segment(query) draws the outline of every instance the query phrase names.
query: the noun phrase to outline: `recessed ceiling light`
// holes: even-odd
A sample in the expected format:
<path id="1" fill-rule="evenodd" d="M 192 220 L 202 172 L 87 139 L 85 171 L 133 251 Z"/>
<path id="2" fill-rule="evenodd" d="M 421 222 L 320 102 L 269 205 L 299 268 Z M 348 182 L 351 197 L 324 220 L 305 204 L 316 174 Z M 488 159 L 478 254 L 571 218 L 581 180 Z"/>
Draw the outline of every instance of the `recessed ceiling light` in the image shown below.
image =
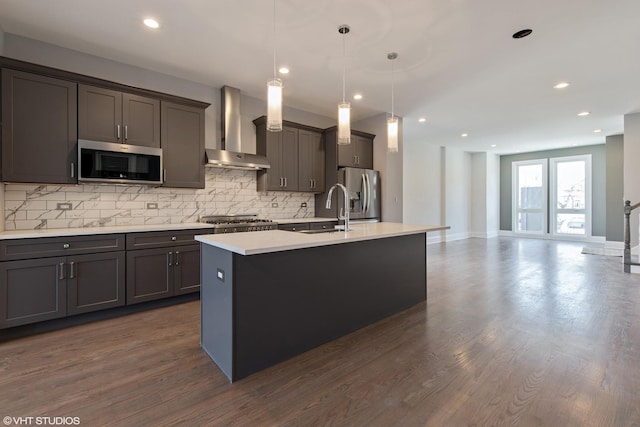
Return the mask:
<path id="1" fill-rule="evenodd" d="M 147 18 L 143 20 L 143 22 L 147 27 L 155 29 L 159 28 L 159 22 L 152 18 Z"/>
<path id="2" fill-rule="evenodd" d="M 492 144 L 491 147 L 494 148 L 498 146 L 496 144 Z"/>
<path id="3" fill-rule="evenodd" d="M 356 94 L 354 94 L 353 97 L 354 100 L 361 100 L 363 97 L 363 95 L 358 93 Z"/>
<path id="4" fill-rule="evenodd" d="M 426 118 L 424 117 L 422 117 L 417 120 L 421 123 L 422 123 L 426 122 Z"/>
<path id="5" fill-rule="evenodd" d="M 278 73 L 284 74 L 288 74 L 290 71 L 291 70 L 287 67 L 283 67 L 285 66 L 281 67 L 280 67 L 278 71 L 280 72 Z"/>
<path id="6" fill-rule="evenodd" d="M 469 135 L 467 133 L 463 133 L 462 132 L 461 137 L 466 137 Z"/>
<path id="7" fill-rule="evenodd" d="M 514 39 L 518 39 L 523 38 L 529 36 L 532 32 L 532 30 L 530 29 L 523 29 L 514 33 L 512 36 Z"/>
<path id="8" fill-rule="evenodd" d="M 596 129 L 592 132 L 597 133 L 601 133 L 602 131 L 602 129 Z"/>
<path id="9" fill-rule="evenodd" d="M 570 82 L 560 82 L 553 86 L 554 89 L 562 89 L 567 87 L 570 86 Z"/>
<path id="10" fill-rule="evenodd" d="M 584 111 L 577 114 L 577 115 L 582 117 L 590 115 L 590 112 L 588 111 Z"/>

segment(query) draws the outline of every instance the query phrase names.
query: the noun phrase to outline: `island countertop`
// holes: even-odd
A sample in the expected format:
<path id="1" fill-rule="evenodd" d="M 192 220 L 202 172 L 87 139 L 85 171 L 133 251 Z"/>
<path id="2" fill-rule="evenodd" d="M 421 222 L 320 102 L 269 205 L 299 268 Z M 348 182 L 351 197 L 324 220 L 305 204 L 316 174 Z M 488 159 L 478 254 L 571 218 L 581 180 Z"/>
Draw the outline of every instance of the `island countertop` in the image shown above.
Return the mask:
<path id="1" fill-rule="evenodd" d="M 362 223 L 350 225 L 352 230 L 345 234 L 344 231 L 329 232 L 312 234 L 279 230 L 261 231 L 245 233 L 219 234 L 199 235 L 194 237 L 197 241 L 242 255 L 251 255 L 339 244 L 353 242 L 437 231 L 449 229 L 449 226 L 435 225 L 416 225 L 397 223 L 381 222 L 379 223 Z"/>

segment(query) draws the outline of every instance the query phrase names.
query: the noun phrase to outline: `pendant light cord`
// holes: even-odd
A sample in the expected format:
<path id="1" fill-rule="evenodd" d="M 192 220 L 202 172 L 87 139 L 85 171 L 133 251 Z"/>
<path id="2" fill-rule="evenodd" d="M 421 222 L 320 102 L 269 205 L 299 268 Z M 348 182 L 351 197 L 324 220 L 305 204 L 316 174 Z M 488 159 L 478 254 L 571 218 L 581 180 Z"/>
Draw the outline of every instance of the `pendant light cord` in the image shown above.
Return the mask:
<path id="1" fill-rule="evenodd" d="M 346 49 L 345 45 L 346 45 L 345 39 L 346 35 L 346 31 L 342 33 L 343 37 L 343 77 L 342 98 L 342 102 L 345 103 L 345 94 L 346 90 L 345 89 L 346 86 L 345 82 L 346 78 Z"/>
<path id="2" fill-rule="evenodd" d="M 277 78 L 276 65 L 276 0 L 273 0 L 273 64 L 274 78 Z"/>
<path id="3" fill-rule="evenodd" d="M 394 72 L 394 62 L 393 60 L 391 61 L 392 65 L 392 84 L 391 103 L 392 106 L 391 111 L 391 116 L 393 119 L 394 115 Z"/>

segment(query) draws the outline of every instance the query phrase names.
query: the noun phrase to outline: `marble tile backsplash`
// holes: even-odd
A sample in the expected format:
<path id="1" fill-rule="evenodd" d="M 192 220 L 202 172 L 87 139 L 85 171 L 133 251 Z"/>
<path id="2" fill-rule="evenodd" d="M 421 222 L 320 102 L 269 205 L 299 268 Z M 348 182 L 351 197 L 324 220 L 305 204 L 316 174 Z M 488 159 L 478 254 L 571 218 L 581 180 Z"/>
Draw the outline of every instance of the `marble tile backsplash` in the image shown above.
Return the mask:
<path id="1" fill-rule="evenodd" d="M 82 184 L 78 185 L 5 184 L 5 230 L 53 229 L 58 228 L 106 226 L 117 225 L 168 224 L 197 222 L 200 215 L 252 213 L 265 218 L 301 218 L 314 216 L 314 194 L 294 192 L 256 192 L 256 172 L 228 169 L 206 168 L 206 189 L 155 188 L 150 186 L 101 184 L 97 185 Z M 59 203 L 71 204 L 71 210 L 61 210 Z M 300 207 L 305 202 L 307 207 Z"/>

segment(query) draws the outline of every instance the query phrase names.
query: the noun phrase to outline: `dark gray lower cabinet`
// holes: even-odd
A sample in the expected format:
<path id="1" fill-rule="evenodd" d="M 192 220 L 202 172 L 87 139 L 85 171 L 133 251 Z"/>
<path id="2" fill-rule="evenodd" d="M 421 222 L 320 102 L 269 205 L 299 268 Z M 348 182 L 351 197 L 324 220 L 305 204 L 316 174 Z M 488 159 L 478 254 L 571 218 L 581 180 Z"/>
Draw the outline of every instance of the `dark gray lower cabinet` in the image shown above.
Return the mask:
<path id="1" fill-rule="evenodd" d="M 67 314 L 77 314 L 125 305 L 125 251 L 74 256 L 67 257 L 68 272 L 67 285 Z"/>
<path id="2" fill-rule="evenodd" d="M 3 262 L 0 263 L 0 294 L 1 298 L 0 311 L 0 328 L 12 327 L 62 317 L 67 314 L 67 291 L 65 275 L 65 263 L 66 257 L 51 257 L 39 259 Z"/>
<path id="3" fill-rule="evenodd" d="M 200 250 L 199 243 L 181 246 L 127 251 L 127 304 L 132 304 L 164 298 L 176 295 L 197 292 L 200 287 Z"/>

